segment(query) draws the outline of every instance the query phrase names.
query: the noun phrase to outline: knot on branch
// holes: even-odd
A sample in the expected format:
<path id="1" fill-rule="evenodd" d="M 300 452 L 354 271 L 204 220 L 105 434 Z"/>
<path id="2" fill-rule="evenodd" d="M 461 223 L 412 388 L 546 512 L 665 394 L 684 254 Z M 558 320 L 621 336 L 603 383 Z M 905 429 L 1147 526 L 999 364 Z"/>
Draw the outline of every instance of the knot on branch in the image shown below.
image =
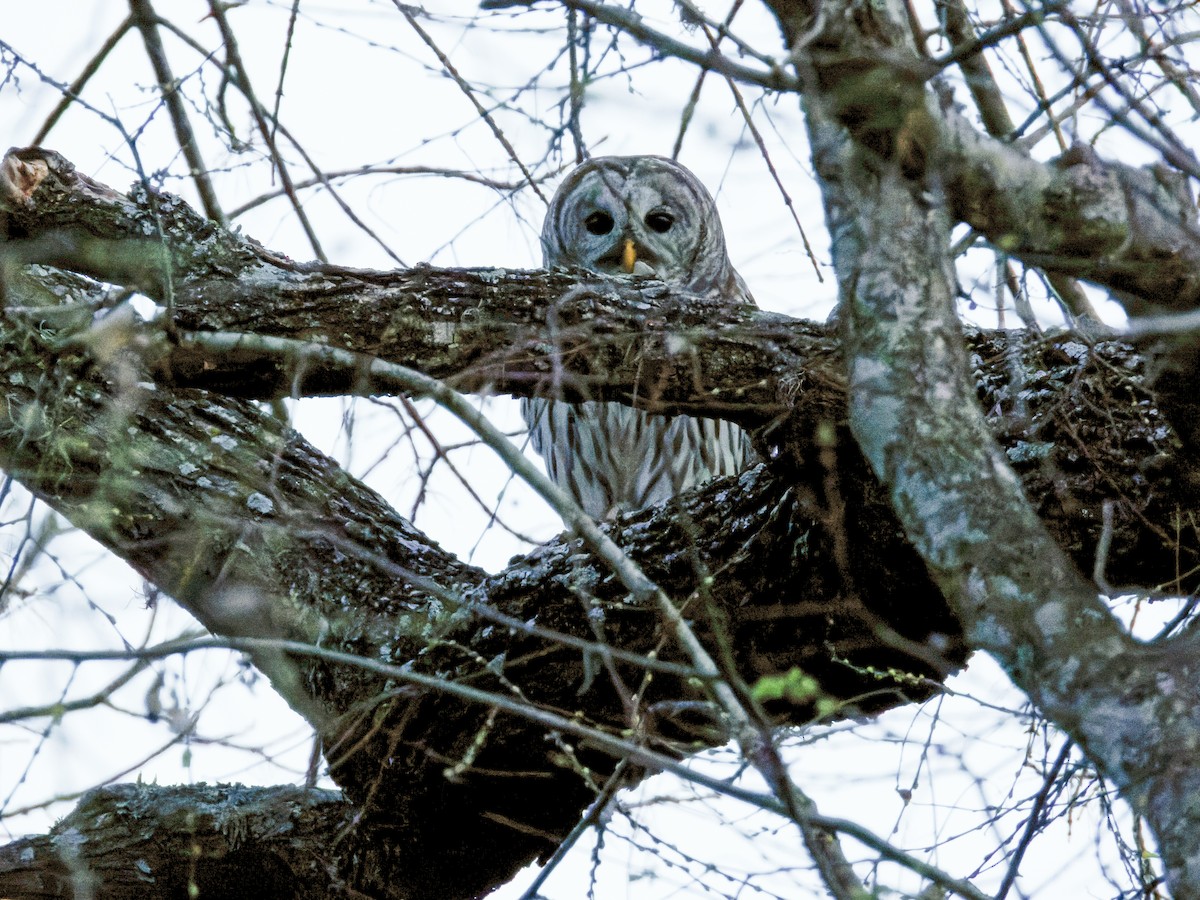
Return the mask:
<path id="1" fill-rule="evenodd" d="M 32 203 L 31 197 L 41 183 L 50 174 L 50 166 L 44 158 L 36 157 L 26 159 L 27 150 L 12 148 L 0 163 L 0 208 L 7 210 L 18 210 L 26 208 Z"/>

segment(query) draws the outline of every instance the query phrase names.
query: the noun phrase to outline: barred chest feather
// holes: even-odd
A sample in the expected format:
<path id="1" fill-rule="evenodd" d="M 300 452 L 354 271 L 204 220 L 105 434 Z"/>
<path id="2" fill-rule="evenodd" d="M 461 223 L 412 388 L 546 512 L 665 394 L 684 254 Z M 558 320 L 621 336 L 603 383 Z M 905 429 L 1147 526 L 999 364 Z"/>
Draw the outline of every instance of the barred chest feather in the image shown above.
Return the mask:
<path id="1" fill-rule="evenodd" d="M 542 399 L 522 400 L 522 412 L 528 424 L 532 446 L 543 458 L 551 479 L 575 498 L 589 515 L 599 519 L 652 505 L 716 477 L 737 474 L 752 462 L 753 454 L 748 434 L 736 426 L 724 421 L 683 416 L 669 417 L 647 413 L 618 403 L 593 401 L 576 404 Z"/>

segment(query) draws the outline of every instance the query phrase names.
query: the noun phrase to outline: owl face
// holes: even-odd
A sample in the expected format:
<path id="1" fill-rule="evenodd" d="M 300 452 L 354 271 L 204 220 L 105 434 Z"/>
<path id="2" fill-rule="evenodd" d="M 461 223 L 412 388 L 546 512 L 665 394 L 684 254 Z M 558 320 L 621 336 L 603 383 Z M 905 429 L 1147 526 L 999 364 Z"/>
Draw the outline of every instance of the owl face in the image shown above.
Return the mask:
<path id="1" fill-rule="evenodd" d="M 583 163 L 568 176 L 553 197 L 544 225 L 542 238 L 545 266 L 572 265 L 607 274 L 631 273 L 650 275 L 677 284 L 696 294 L 738 299 L 746 292 L 728 259 L 719 217 L 712 197 L 691 172 L 672 160 L 655 156 L 599 157 Z"/>

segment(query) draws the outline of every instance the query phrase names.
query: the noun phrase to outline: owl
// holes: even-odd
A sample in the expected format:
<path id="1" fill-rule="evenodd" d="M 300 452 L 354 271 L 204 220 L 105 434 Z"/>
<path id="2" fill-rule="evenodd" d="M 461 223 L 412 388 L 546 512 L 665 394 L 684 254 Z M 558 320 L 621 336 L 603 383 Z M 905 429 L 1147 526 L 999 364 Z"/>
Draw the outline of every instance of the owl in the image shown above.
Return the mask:
<path id="1" fill-rule="evenodd" d="M 672 160 L 656 156 L 598 157 L 581 164 L 566 178 L 551 201 L 541 234 L 545 267 L 578 266 L 598 273 L 651 275 L 690 292 L 731 304 L 753 304 L 753 298 L 728 259 L 722 228 L 713 198 L 692 172 Z M 542 456 L 551 479 L 573 496 L 587 513 L 599 520 L 651 505 L 712 478 L 741 472 L 754 457 L 746 432 L 722 420 L 652 414 L 613 402 L 591 401 L 576 403 L 537 398 L 522 400 L 521 407 L 534 449 Z"/>

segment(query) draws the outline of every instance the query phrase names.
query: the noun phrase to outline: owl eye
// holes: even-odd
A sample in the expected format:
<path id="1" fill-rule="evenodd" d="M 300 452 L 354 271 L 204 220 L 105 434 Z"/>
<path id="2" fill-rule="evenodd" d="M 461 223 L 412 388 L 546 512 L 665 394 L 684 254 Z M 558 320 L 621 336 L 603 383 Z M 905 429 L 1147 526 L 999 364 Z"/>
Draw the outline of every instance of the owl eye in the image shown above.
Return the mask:
<path id="1" fill-rule="evenodd" d="M 613 228 L 615 223 L 611 215 L 603 211 L 596 211 L 589 215 L 584 222 L 586 230 L 593 235 L 604 235 L 609 233 Z"/>
<path id="2" fill-rule="evenodd" d="M 662 210 L 652 211 L 646 215 L 645 220 L 646 225 L 654 231 L 661 234 L 666 232 L 671 228 L 675 221 L 675 217 L 670 213 Z"/>

